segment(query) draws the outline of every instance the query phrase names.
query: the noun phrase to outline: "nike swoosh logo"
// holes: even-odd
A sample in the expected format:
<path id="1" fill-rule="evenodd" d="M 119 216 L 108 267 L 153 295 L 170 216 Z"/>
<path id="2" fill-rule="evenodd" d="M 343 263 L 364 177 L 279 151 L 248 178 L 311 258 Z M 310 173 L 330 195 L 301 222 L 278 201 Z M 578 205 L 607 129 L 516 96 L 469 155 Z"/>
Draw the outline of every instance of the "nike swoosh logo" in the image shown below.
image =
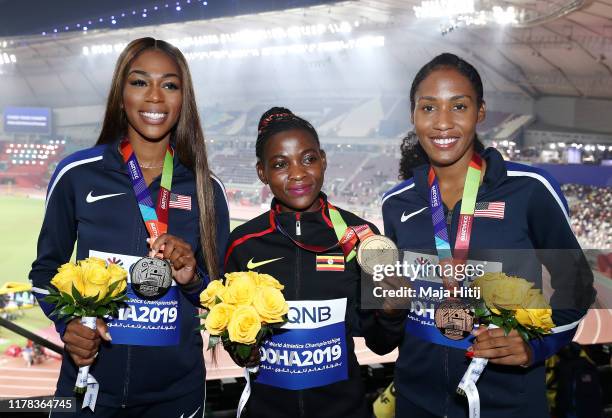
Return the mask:
<path id="1" fill-rule="evenodd" d="M 186 418 L 191 418 L 195 417 L 195 416 L 200 409 L 202 407 L 198 407 L 195 412 L 188 417 Z M 184 418 L 184 413 L 183 413 L 180 418 Z"/>
<path id="2" fill-rule="evenodd" d="M 283 257 L 278 258 L 265 260 L 258 262 L 253 262 L 253 258 L 250 259 L 247 264 L 247 269 L 251 270 L 266 264 L 274 262 L 282 259 Z"/>
<path id="3" fill-rule="evenodd" d="M 403 212 L 401 217 L 401 221 L 402 223 L 405 222 L 412 217 L 415 216 L 420 213 L 427 209 L 427 207 L 425 207 L 421 209 L 411 213 L 407 215 Z"/>
<path id="4" fill-rule="evenodd" d="M 92 195 L 92 191 L 90 191 L 86 197 L 86 201 L 87 203 L 91 203 L 104 199 L 121 195 L 123 195 L 126 193 L 121 193 L 109 194 L 94 196 Z"/>

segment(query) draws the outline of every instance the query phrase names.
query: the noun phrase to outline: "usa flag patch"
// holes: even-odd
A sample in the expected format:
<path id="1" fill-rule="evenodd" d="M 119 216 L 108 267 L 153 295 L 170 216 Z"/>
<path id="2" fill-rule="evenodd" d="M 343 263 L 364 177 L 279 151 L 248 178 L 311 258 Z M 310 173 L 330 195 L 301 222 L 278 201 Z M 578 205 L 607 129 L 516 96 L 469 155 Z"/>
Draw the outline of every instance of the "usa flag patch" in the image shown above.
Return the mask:
<path id="1" fill-rule="evenodd" d="M 500 219 L 504 219 L 505 211 L 505 202 L 477 202 L 475 208 L 474 217 L 484 217 Z"/>
<path id="2" fill-rule="evenodd" d="M 172 208 L 186 210 L 191 210 L 191 196 L 178 194 L 172 192 L 170 198 L 169 207 Z"/>

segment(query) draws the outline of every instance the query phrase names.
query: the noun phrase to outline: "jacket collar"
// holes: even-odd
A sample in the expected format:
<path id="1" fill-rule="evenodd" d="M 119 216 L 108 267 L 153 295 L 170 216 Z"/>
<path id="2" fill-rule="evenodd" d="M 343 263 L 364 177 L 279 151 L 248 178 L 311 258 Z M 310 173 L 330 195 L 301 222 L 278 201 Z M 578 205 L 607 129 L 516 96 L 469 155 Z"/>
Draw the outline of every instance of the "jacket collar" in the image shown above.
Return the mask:
<path id="1" fill-rule="evenodd" d="M 481 156 L 485 160 L 487 165 L 483 181 L 479 188 L 478 193 L 479 197 L 496 187 L 500 183 L 507 177 L 507 171 L 504 159 L 500 153 L 495 148 L 489 147 L 482 152 Z M 413 176 L 417 193 L 425 200 L 429 202 L 429 195 L 428 174 L 430 165 L 426 164 L 418 167 L 413 170 Z"/>
<path id="2" fill-rule="evenodd" d="M 120 139 L 108 144 L 103 155 L 103 165 L 105 169 L 113 171 L 121 172 L 127 175 L 125 161 L 124 163 L 123 157 L 119 150 Z M 176 153 L 175 152 L 173 160 L 173 176 L 174 178 L 186 176 L 192 174 L 192 171 L 181 163 Z"/>
<path id="3" fill-rule="evenodd" d="M 271 204 L 271 214 L 270 218 L 272 227 L 274 224 L 274 220 L 275 216 L 281 222 L 285 219 L 290 219 L 291 221 L 298 220 L 305 220 L 309 221 L 314 220 L 318 221 L 323 220 L 329 227 L 333 228 L 329 215 L 329 208 L 330 204 L 326 194 L 320 191 L 318 198 L 321 204 L 318 210 L 311 212 L 280 212 L 280 202 L 275 198 L 273 198 Z"/>

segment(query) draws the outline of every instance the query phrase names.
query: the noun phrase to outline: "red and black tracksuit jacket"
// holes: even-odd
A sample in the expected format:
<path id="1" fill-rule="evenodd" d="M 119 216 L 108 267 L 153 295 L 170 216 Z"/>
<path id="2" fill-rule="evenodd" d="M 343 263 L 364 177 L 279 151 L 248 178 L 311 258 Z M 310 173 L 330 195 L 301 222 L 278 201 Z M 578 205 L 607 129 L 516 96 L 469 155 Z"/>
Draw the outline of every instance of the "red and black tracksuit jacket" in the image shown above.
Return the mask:
<path id="1" fill-rule="evenodd" d="M 271 210 L 236 228 L 231 234 L 225 260 L 225 271 L 230 272 L 251 270 L 272 275 L 284 285 L 283 294 L 287 300 L 324 300 L 340 298 L 347 298 L 347 307 L 345 323 L 348 360 L 348 379 L 321 387 L 302 390 L 288 390 L 252 382 L 252 392 L 243 416 L 254 417 L 371 417 L 371 407 L 365 398 L 365 389 L 354 350 L 353 336 L 365 336 L 368 347 L 380 340 L 382 336 L 376 334 L 381 327 L 376 325 L 379 319 L 373 311 L 363 311 L 359 310 L 361 272 L 355 258 L 345 264 L 343 271 L 316 271 L 316 253 L 302 249 L 277 229 L 277 221 L 285 233 L 301 243 L 327 248 L 338 242 L 329 215 L 329 209 L 325 195 L 321 194 L 321 209 L 314 212 L 279 212 L 277 202 L 273 200 Z M 375 226 L 349 212 L 339 208 L 339 212 L 349 227 L 368 223 L 375 233 L 379 233 Z M 341 249 L 337 247 L 324 254 L 331 255 L 342 255 Z"/>

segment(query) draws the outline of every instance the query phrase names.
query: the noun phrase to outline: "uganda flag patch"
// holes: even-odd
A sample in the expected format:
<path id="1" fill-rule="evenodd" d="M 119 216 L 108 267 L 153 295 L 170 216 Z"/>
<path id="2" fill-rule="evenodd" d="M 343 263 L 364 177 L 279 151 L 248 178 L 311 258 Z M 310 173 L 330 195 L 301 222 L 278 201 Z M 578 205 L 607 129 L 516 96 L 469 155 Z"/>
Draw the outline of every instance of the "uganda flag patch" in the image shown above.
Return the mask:
<path id="1" fill-rule="evenodd" d="M 316 271 L 344 271 L 344 256 L 341 254 L 328 254 L 324 255 L 316 255 Z"/>

